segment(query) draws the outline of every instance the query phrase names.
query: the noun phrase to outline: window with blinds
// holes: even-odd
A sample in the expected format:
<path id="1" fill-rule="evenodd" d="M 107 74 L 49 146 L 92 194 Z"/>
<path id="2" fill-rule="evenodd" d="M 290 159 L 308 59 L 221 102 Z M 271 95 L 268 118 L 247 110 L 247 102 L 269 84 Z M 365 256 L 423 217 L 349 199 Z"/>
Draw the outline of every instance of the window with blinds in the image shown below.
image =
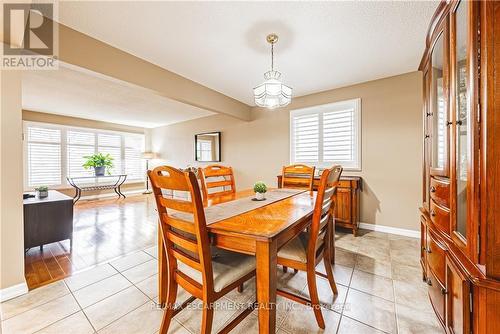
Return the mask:
<path id="1" fill-rule="evenodd" d="M 34 187 L 42 185 L 56 185 L 60 184 L 62 174 L 61 151 L 62 153 L 61 136 L 61 130 L 57 129 L 33 126 L 28 128 L 27 134 L 27 150 L 26 148 L 27 163 L 30 167 L 27 174 L 27 179 L 30 186 Z"/>
<path id="2" fill-rule="evenodd" d="M 97 138 L 98 142 L 97 151 L 103 154 L 109 154 L 113 159 L 113 167 L 108 171 L 112 174 L 120 174 L 123 172 L 122 167 L 122 135 L 118 134 L 108 134 L 98 133 Z"/>
<path id="3" fill-rule="evenodd" d="M 96 150 L 95 147 L 95 133 L 76 130 L 67 130 L 67 147 L 66 145 L 67 152 L 67 176 L 72 177 L 80 177 L 91 176 L 94 174 L 92 170 L 87 170 L 82 167 L 86 159 L 84 157 L 94 154 Z"/>
<path id="4" fill-rule="evenodd" d="M 127 174 L 127 181 L 143 181 L 145 177 L 145 162 L 141 157 L 145 147 L 145 135 L 139 134 L 104 131 L 95 129 L 73 128 L 63 126 L 48 124 L 25 122 L 25 142 L 26 158 L 25 162 L 26 182 L 26 188 L 33 188 L 40 185 L 55 186 L 62 186 L 67 185 L 66 177 L 81 177 L 94 175 L 93 170 L 86 170 L 82 166 L 86 159 L 84 157 L 97 153 L 110 154 L 113 158 L 114 167 L 110 170 L 110 174 Z"/>
<path id="5" fill-rule="evenodd" d="M 145 139 L 143 135 L 139 136 L 135 135 L 125 136 L 124 141 L 124 159 L 125 163 L 124 166 L 125 170 L 123 171 L 127 174 L 129 179 L 143 179 L 145 174 L 146 167 L 145 160 L 141 158 L 142 152 L 144 152 L 145 143 Z"/>
<path id="6" fill-rule="evenodd" d="M 311 164 L 320 167 L 326 167 L 336 164 L 340 164 L 346 169 L 361 170 L 361 99 L 355 99 L 291 111 L 290 118 L 290 142 L 291 146 L 290 155 L 291 163 L 298 163 Z"/>

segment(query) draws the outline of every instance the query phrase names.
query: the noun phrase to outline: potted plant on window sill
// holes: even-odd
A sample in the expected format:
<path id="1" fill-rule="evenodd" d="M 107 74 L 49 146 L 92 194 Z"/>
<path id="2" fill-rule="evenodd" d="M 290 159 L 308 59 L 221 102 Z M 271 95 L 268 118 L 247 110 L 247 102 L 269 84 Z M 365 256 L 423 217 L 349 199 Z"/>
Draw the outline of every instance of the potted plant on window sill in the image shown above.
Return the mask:
<path id="1" fill-rule="evenodd" d="M 38 198 L 44 198 L 48 197 L 48 187 L 46 186 L 40 186 L 36 188 L 35 187 L 36 194 Z"/>
<path id="2" fill-rule="evenodd" d="M 267 191 L 267 187 L 265 183 L 260 181 L 254 184 L 255 199 L 261 201 L 261 200 L 265 200 L 265 194 Z"/>
<path id="3" fill-rule="evenodd" d="M 109 170 L 113 167 L 113 161 L 112 163 L 113 158 L 108 154 L 99 153 L 89 156 L 84 156 L 85 159 L 87 159 L 85 163 L 82 166 L 86 169 L 94 168 L 95 176 L 104 176 L 106 171 L 110 174 Z"/>

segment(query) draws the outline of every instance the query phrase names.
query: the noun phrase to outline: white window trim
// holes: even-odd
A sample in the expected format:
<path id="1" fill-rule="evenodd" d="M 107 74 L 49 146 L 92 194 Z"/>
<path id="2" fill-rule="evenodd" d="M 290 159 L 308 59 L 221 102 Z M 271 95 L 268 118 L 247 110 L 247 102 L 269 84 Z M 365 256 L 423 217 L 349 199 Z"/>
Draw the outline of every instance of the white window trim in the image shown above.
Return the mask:
<path id="1" fill-rule="evenodd" d="M 25 191 L 33 191 L 35 188 L 28 185 L 28 158 L 27 154 L 28 148 L 27 127 L 32 126 L 38 126 L 44 128 L 48 128 L 61 130 L 61 183 L 58 185 L 53 185 L 49 187 L 52 189 L 72 189 L 71 185 L 69 185 L 66 179 L 67 175 L 67 149 L 67 132 L 71 130 L 79 131 L 83 131 L 96 134 L 101 134 L 105 133 L 121 135 L 121 156 L 124 157 L 125 150 L 124 135 L 131 135 L 144 136 L 144 140 L 146 144 L 145 134 L 132 132 L 108 130 L 83 127 L 72 126 L 50 123 L 30 121 L 23 121 L 23 180 Z M 146 179 L 146 171 L 145 169 L 143 178 L 127 179 L 124 184 L 143 183 Z"/>
<path id="2" fill-rule="evenodd" d="M 361 120 L 362 116 L 361 98 L 356 98 L 337 102 L 320 105 L 305 108 L 290 110 L 290 129 L 289 133 L 290 147 L 290 153 L 289 158 L 290 164 L 300 163 L 314 165 L 320 168 L 328 168 L 335 164 L 341 164 L 346 171 L 362 171 L 362 124 Z M 353 165 L 347 165 L 343 162 L 329 161 L 323 161 L 323 117 L 319 117 L 319 145 L 318 149 L 319 155 L 319 161 L 305 161 L 295 162 L 294 159 L 295 146 L 294 137 L 294 127 L 293 118 L 296 116 L 315 114 L 328 112 L 332 109 L 342 108 L 342 106 L 350 106 L 354 105 L 354 121 L 356 125 L 354 139 L 356 148 L 354 163 Z"/>

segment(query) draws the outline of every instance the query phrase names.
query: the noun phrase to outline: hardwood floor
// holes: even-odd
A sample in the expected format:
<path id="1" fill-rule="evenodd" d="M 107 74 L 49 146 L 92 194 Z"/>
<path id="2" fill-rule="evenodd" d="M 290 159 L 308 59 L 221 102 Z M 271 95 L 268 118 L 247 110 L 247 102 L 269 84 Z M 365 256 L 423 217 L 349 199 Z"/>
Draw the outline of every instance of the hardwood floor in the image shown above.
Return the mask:
<path id="1" fill-rule="evenodd" d="M 74 208 L 74 223 L 73 250 L 70 251 L 69 240 L 45 245 L 43 249 L 33 248 L 28 251 L 25 256 L 25 274 L 29 290 L 66 277 L 74 273 L 94 266 L 112 259 L 155 244 L 156 240 L 157 218 L 154 199 L 151 195 L 138 195 L 119 200 L 114 199 L 78 202 Z"/>

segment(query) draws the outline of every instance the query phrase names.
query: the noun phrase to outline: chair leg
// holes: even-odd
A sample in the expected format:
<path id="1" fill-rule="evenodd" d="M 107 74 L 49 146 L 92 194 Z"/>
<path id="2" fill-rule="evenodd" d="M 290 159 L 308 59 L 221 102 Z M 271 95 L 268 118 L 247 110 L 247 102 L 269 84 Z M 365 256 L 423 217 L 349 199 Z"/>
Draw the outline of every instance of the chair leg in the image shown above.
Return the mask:
<path id="1" fill-rule="evenodd" d="M 287 273 L 288 269 L 288 267 L 284 266 L 283 267 L 283 273 Z"/>
<path id="2" fill-rule="evenodd" d="M 322 329 L 325 329 L 325 325 L 319 301 L 318 293 L 317 289 L 316 280 L 315 267 L 311 268 L 308 268 L 307 273 L 307 280 L 310 298 L 311 298 L 311 306 L 313 309 L 318 326 Z"/>
<path id="3" fill-rule="evenodd" d="M 242 284 L 238 286 L 237 290 L 240 294 L 241 293 L 244 291 L 244 285 L 242 282 Z"/>
<path id="4" fill-rule="evenodd" d="M 333 273 L 332 266 L 331 262 L 329 258 L 325 257 L 323 260 L 327 276 L 331 289 L 334 295 L 336 295 L 338 294 L 338 290 L 335 282 Z"/>
<path id="5" fill-rule="evenodd" d="M 204 334 L 210 334 L 212 330 L 214 311 L 212 304 L 210 303 L 203 302 L 203 307 L 202 322 L 201 333 Z"/>
<path id="6" fill-rule="evenodd" d="M 332 291 L 334 295 L 338 295 L 338 290 L 335 281 L 333 273 L 332 266 L 334 261 L 332 259 L 332 254 L 334 257 L 334 250 L 333 252 L 334 244 L 334 232 L 330 226 L 327 232 L 326 241 L 323 261 L 325 268 L 328 280 Z"/>
<path id="7" fill-rule="evenodd" d="M 172 279 L 168 283 L 167 299 L 160 328 L 159 334 L 167 334 L 171 321 L 174 315 L 175 307 L 175 303 L 177 295 L 177 290 L 178 286 L 176 281 Z"/>

